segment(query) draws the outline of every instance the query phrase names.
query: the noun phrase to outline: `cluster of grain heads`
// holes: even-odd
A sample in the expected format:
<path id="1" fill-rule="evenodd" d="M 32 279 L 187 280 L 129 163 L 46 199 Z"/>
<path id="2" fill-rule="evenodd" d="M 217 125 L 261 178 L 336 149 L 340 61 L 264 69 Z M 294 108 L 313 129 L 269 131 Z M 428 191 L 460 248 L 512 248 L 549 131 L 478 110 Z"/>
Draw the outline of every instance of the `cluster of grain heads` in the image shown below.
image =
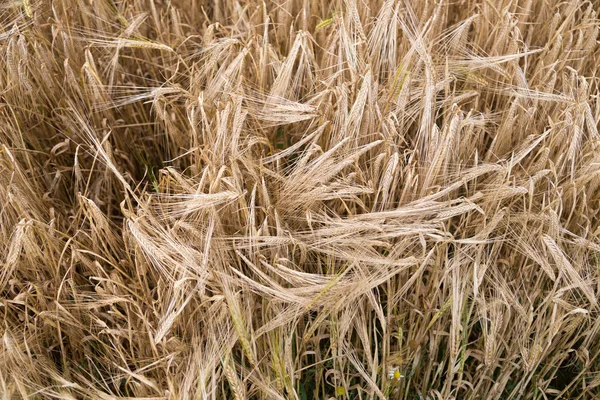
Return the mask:
<path id="1" fill-rule="evenodd" d="M 367 0 L 236 0 L 10 1 L 0 5 L 0 392 L 1 398 L 132 399 L 506 399 L 597 398 L 600 394 L 600 179 L 598 2 L 585 0 Z"/>

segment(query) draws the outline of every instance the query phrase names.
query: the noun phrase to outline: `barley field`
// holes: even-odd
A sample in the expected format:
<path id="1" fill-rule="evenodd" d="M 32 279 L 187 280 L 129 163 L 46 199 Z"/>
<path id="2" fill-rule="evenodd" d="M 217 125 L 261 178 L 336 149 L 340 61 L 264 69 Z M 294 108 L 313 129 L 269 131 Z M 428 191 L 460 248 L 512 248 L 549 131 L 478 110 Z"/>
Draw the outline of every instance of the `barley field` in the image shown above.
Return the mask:
<path id="1" fill-rule="evenodd" d="M 197 399 L 385 399 L 408 400 L 517 399 L 600 399 L 600 96 L 599 0 L 5 0 L 0 7 L 0 399 Z"/>

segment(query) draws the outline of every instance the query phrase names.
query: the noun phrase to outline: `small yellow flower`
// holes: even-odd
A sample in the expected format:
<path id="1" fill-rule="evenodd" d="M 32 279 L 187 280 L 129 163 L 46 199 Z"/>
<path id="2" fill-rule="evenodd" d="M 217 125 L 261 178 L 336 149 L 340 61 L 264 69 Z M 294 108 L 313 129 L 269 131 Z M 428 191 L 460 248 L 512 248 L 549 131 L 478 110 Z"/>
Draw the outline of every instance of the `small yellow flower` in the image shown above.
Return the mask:
<path id="1" fill-rule="evenodd" d="M 343 396 L 345 394 L 345 390 L 343 386 L 342 388 L 341 386 L 336 388 L 336 395 L 339 396 Z"/>

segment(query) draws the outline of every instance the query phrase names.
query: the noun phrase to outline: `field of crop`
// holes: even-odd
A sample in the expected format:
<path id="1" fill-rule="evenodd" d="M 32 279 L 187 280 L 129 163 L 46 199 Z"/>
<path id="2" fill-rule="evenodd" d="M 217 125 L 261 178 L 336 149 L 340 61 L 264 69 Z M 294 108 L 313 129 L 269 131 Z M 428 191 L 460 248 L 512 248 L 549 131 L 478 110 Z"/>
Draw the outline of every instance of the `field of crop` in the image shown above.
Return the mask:
<path id="1" fill-rule="evenodd" d="M 0 5 L 0 399 L 237 399 L 394 399 L 399 400 L 526 399 L 600 399 L 600 90 L 599 1 L 513 0 L 5 0 Z"/>

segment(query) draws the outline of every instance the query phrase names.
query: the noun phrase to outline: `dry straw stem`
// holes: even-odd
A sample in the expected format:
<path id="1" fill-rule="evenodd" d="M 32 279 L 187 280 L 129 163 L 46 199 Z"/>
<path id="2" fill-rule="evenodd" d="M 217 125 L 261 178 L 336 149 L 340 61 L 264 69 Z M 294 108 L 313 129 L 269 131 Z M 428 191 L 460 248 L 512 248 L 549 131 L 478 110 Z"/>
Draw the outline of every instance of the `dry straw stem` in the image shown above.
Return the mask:
<path id="1" fill-rule="evenodd" d="M 69 399 L 600 399 L 600 134 L 600 69 L 598 1 L 520 0 L 214 0 L 124 0 L 118 1 L 8 0 L 0 9 L 0 399 Z"/>

